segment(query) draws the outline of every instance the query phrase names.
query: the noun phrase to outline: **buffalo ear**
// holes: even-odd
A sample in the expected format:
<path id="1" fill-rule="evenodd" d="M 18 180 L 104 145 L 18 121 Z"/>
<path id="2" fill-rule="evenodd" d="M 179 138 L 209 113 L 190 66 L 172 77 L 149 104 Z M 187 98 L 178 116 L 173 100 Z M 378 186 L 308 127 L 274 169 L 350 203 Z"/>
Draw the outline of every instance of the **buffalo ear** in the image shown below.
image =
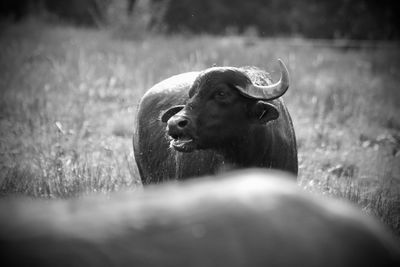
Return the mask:
<path id="1" fill-rule="evenodd" d="M 252 108 L 252 116 L 254 120 L 258 123 L 265 123 L 276 119 L 279 117 L 279 113 L 275 105 L 274 104 L 263 101 L 257 101 L 253 107 Z"/>
<path id="2" fill-rule="evenodd" d="M 174 106 L 163 112 L 162 112 L 160 117 L 161 121 L 165 123 L 173 116 L 184 108 L 184 105 L 176 105 L 178 106 Z"/>

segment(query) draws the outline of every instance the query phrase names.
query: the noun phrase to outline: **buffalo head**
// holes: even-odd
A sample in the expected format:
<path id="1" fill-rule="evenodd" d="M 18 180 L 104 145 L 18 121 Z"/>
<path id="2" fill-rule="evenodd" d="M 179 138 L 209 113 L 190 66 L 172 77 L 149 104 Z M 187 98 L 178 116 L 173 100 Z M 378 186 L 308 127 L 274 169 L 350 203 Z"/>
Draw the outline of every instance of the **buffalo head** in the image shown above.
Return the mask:
<path id="1" fill-rule="evenodd" d="M 289 77 L 287 69 L 283 62 L 279 60 L 281 72 L 281 79 L 276 83 L 264 86 L 254 84 L 243 69 L 230 67 L 213 67 L 199 74 L 189 91 L 189 98 L 186 105 L 173 106 L 161 115 L 161 121 L 167 123 L 167 132 L 170 137 L 170 145 L 178 151 L 183 152 L 191 152 L 197 149 L 213 149 L 218 150 L 233 144 L 245 135 L 251 127 L 264 124 L 279 117 L 279 110 L 271 100 L 278 98 L 286 92 L 289 86 Z"/>

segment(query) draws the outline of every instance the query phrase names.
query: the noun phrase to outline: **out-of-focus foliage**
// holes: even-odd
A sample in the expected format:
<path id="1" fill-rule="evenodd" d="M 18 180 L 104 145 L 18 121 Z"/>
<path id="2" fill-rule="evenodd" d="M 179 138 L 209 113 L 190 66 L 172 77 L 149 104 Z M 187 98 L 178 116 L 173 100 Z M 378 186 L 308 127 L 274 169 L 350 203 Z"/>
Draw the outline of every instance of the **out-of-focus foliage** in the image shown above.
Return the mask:
<path id="1" fill-rule="evenodd" d="M 330 38 L 341 37 L 361 39 L 398 39 L 400 35 L 399 28 L 395 25 L 399 25 L 399 8 L 394 6 L 391 0 L 374 1 L 362 0 L 338 0 L 330 1 L 308 0 L 299 1 L 283 0 L 254 0 L 250 1 L 234 0 L 205 0 L 201 1 L 193 0 L 175 0 L 170 3 L 165 19 L 169 31 L 174 32 L 187 31 L 197 33 L 205 32 L 212 33 L 223 33 L 228 29 L 234 29 L 240 33 L 251 27 L 255 28 L 261 36 L 291 35 L 295 34 L 315 38 Z"/>
<path id="2" fill-rule="evenodd" d="M 11 17 L 17 20 L 32 12 L 36 13 L 40 12 L 55 15 L 62 20 L 81 25 L 109 25 L 113 26 L 123 20 L 124 29 L 129 24 L 134 24 L 143 21 L 147 21 L 147 30 L 155 29 L 171 33 L 200 33 L 223 34 L 250 33 L 262 36 L 285 36 L 292 35 L 316 38 L 385 39 L 400 39 L 399 20 L 400 7 L 391 0 L 370 1 L 366 0 L 338 0 L 330 1 L 308 0 L 299 1 L 285 0 L 254 0 L 250 1 L 236 0 L 120 0 L 71 0 L 67 1 L 59 0 L 2 0 L 0 4 L 0 15 Z"/>
<path id="3" fill-rule="evenodd" d="M 2 0 L 0 3 L 0 15 L 9 17 L 15 20 L 19 20 L 24 17 L 33 13 L 37 15 L 39 13 L 45 13 L 54 15 L 65 21 L 80 25 L 89 25 L 87 26 L 103 24 L 107 22 L 107 11 L 112 0 L 70 0 L 66 1 L 60 0 Z"/>

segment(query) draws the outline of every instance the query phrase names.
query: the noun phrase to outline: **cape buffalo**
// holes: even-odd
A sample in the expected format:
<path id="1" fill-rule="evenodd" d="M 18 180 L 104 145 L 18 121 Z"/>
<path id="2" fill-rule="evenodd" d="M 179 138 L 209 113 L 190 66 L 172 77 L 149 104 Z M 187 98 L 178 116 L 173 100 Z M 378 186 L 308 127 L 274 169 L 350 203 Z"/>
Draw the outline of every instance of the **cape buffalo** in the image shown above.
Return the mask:
<path id="1" fill-rule="evenodd" d="M 4 266 L 201 266 L 325 266 L 350 266 L 399 266 L 399 245 L 381 224 L 347 204 L 302 192 L 291 177 L 289 181 L 278 174 L 255 171 L 247 172 L 243 171 L 235 174 L 187 181 L 150 186 L 140 192 L 66 200 L 0 200 L 0 232 L 1 260 Z"/>
<path id="2" fill-rule="evenodd" d="M 157 84 L 147 91 L 140 102 L 137 116 L 133 141 L 135 157 L 143 184 L 153 183 L 173 179 L 182 179 L 216 173 L 222 169 L 258 167 L 281 169 L 296 174 L 298 169 L 296 140 L 291 118 L 281 98 L 289 86 L 289 75 L 286 67 L 280 59 L 281 79 L 273 85 L 267 73 L 256 68 L 215 67 L 199 72 L 190 72 L 174 76 Z"/>

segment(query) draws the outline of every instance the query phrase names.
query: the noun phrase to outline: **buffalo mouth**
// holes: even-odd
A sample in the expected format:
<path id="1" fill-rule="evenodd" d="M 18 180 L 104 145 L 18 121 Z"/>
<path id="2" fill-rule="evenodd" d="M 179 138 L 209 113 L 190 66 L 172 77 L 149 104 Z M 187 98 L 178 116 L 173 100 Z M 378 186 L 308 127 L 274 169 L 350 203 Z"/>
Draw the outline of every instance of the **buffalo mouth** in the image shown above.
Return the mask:
<path id="1" fill-rule="evenodd" d="M 180 152 L 191 152 L 195 150 L 196 148 L 195 139 L 189 136 L 185 136 L 181 135 L 182 136 L 171 136 L 170 141 L 170 147 L 171 147 Z"/>

